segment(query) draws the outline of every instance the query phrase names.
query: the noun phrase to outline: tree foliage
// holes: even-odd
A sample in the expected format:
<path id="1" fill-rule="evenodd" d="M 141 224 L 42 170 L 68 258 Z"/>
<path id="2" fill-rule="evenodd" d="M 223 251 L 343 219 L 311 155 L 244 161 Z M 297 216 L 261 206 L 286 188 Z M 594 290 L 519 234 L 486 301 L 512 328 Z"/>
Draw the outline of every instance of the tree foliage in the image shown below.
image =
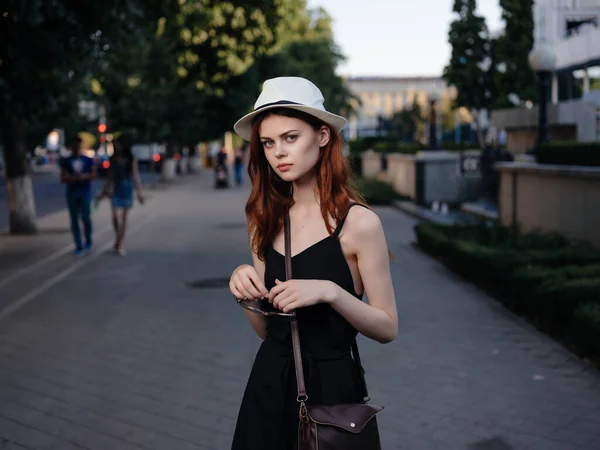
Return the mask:
<path id="1" fill-rule="evenodd" d="M 459 16 L 451 24 L 449 34 L 449 41 L 452 47 L 451 60 L 445 68 L 443 74 L 444 79 L 451 85 L 456 86 L 457 90 L 456 104 L 471 109 L 480 109 L 488 106 L 489 96 L 489 87 L 488 68 L 490 63 L 488 32 L 484 18 L 476 14 L 476 0 L 455 0 L 453 11 Z"/>
<path id="2" fill-rule="evenodd" d="M 399 134 L 402 140 L 411 142 L 416 140 L 419 133 L 422 133 L 424 125 L 424 119 L 419 102 L 413 101 L 412 107 L 403 109 L 397 112 L 392 116 L 391 121 Z"/>
<path id="3" fill-rule="evenodd" d="M 0 135 L 3 143 L 8 177 L 17 177 L 26 174 L 25 157 L 26 145 L 31 142 L 27 134 L 37 136 L 41 128 L 64 125 L 65 120 L 72 118 L 77 106 L 77 100 L 81 92 L 82 80 L 89 72 L 98 37 L 103 29 L 108 30 L 117 22 L 114 18 L 118 1 L 92 2 L 83 8 L 75 2 L 62 0 L 32 0 L 25 2 L 13 0 L 4 2 L 0 10 Z M 134 6 L 128 3 L 119 6 L 121 14 L 134 14 Z"/>
<path id="4" fill-rule="evenodd" d="M 476 14 L 476 0 L 455 0 L 453 10 L 458 16 L 451 24 L 449 34 L 449 41 L 452 47 L 451 58 L 443 73 L 443 78 L 450 84 L 457 88 L 456 106 L 462 106 L 472 111 L 478 131 L 479 142 L 483 147 L 483 134 L 477 118 L 478 112 L 491 106 L 491 92 L 493 71 L 490 50 L 490 43 L 488 30 L 484 18 Z"/>
<path id="5" fill-rule="evenodd" d="M 348 110 L 350 95 L 335 70 L 342 58 L 333 40 L 330 17 L 322 10 L 308 11 L 305 0 L 264 0 L 260 2 L 227 2 L 155 0 L 135 25 L 105 44 L 111 49 L 104 56 L 94 79 L 97 99 L 107 105 L 112 128 L 129 132 L 135 139 L 189 143 L 215 138 L 231 128 L 236 117 L 251 108 L 264 79 L 284 75 L 303 76 L 312 80 L 323 90 L 328 107 L 335 111 Z"/>
<path id="6" fill-rule="evenodd" d="M 323 10 L 309 11 L 304 0 L 127 0 L 108 0 L 82 3 L 69 0 L 6 0 L 0 8 L 0 133 L 9 179 L 27 175 L 25 152 L 41 142 L 52 128 L 64 128 L 70 136 L 83 129 L 91 131 L 96 127 L 78 114 L 79 102 L 94 100 L 106 113 L 110 132 L 121 132 L 138 142 L 166 142 L 170 149 L 215 138 L 230 130 L 236 118 L 252 107 L 265 78 L 286 75 L 304 76 L 312 80 L 323 90 L 328 108 L 336 113 L 348 110 L 350 94 L 334 71 L 342 58 L 334 42 L 330 18 Z"/>
<path id="7" fill-rule="evenodd" d="M 500 5 L 502 9 L 502 18 L 505 23 L 504 33 L 497 39 L 495 57 L 496 64 L 494 106 L 499 107 L 505 107 L 514 106 L 509 100 L 509 94 L 516 94 L 522 102 L 528 100 L 535 101 L 537 97 L 536 80 L 535 75 L 528 62 L 528 55 L 534 45 L 534 37 L 533 0 L 500 0 Z"/>

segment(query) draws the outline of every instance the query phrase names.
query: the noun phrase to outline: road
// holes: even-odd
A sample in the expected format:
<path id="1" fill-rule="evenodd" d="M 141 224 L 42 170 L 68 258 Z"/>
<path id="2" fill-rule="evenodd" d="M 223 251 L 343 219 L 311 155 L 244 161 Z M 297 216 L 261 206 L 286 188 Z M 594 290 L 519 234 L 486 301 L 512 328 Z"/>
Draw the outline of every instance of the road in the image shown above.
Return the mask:
<path id="1" fill-rule="evenodd" d="M 39 218 L 65 208 L 65 187 L 58 180 L 58 173 L 54 171 L 50 172 L 32 173 L 37 216 Z M 0 230 L 4 230 L 8 228 L 9 221 L 6 191 L 6 186 L 4 177 L 0 175 Z M 140 176 L 143 184 L 151 183 L 158 180 L 160 174 L 154 173 L 142 172 Z M 95 192 L 99 191 L 105 179 L 98 179 L 93 182 L 93 188 Z"/>

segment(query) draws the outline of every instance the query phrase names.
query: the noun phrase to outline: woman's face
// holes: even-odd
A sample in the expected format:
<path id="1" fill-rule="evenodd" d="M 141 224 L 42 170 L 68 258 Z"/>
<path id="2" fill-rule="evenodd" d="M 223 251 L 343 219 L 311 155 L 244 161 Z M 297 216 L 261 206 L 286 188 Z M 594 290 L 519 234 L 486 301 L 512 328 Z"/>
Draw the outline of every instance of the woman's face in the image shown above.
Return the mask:
<path id="1" fill-rule="evenodd" d="M 268 162 L 273 170 L 284 180 L 289 182 L 298 180 L 308 174 L 312 176 L 313 169 L 318 161 L 322 147 L 328 143 L 330 138 L 330 129 L 326 126 L 322 126 L 319 130 L 315 130 L 306 122 L 300 119 L 274 115 L 266 117 L 262 122 L 259 129 L 260 139 Z"/>

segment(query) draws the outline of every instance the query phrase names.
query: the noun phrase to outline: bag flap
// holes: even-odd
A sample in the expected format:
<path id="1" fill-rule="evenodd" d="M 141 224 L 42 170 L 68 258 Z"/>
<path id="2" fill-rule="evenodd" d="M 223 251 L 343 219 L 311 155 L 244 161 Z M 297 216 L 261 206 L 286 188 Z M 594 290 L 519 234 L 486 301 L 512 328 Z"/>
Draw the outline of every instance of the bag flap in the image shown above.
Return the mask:
<path id="1" fill-rule="evenodd" d="M 382 406 L 366 404 L 355 403 L 353 404 L 319 405 L 307 405 L 307 411 L 310 418 L 314 421 L 319 424 L 335 426 L 344 429 L 349 432 L 356 433 L 360 433 L 371 419 L 378 413 L 384 409 Z"/>

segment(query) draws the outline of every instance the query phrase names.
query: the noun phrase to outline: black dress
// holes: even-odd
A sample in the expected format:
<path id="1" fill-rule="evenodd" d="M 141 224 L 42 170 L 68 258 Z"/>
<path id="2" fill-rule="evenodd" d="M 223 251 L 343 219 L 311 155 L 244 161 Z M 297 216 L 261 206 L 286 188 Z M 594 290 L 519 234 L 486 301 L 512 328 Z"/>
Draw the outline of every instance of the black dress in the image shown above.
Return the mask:
<path id="1" fill-rule="evenodd" d="M 298 421 L 297 387 L 292 349 L 290 323 L 288 319 L 275 316 L 269 318 L 266 337 L 257 353 L 241 404 L 231 450 L 291 450 L 296 448 Z M 303 361 L 305 380 L 309 404 L 359 403 L 363 401 L 364 391 L 358 367 L 351 355 L 351 345 L 358 332 L 327 303 L 296 309 Z M 315 279 L 330 280 L 358 298 L 363 298 L 355 292 L 351 271 L 343 254 L 338 237 L 345 220 L 345 215 L 338 225 L 333 235 L 321 240 L 292 258 L 293 279 Z M 275 284 L 275 279 L 285 280 L 284 256 L 270 247 L 265 257 L 265 286 L 270 290 Z"/>

